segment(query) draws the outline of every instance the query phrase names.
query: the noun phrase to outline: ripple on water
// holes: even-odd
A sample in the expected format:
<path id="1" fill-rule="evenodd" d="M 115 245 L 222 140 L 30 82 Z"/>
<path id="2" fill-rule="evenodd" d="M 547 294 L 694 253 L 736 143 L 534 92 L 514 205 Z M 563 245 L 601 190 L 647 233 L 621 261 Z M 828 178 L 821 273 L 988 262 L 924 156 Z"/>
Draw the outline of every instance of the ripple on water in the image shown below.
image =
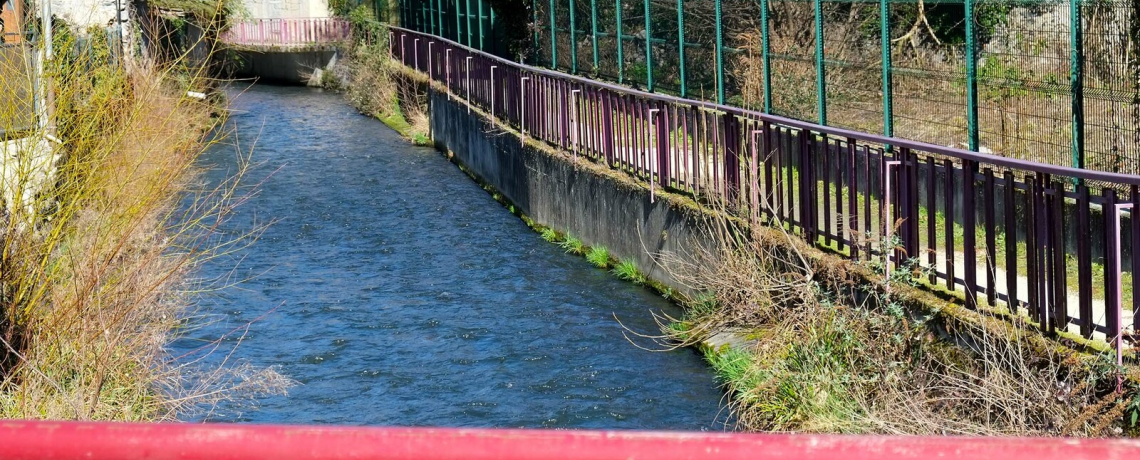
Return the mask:
<path id="1" fill-rule="evenodd" d="M 308 89 L 255 86 L 233 97 L 239 137 L 258 133 L 254 182 L 268 176 L 259 193 L 241 208 L 223 231 L 239 232 L 270 220 L 276 221 L 253 246 L 203 268 L 203 279 L 250 278 L 239 286 L 203 302 L 204 311 L 222 318 L 171 345 L 177 356 L 273 310 L 251 326 L 233 357 L 261 366 L 277 365 L 281 372 L 301 383 L 287 395 L 261 399 L 258 412 L 225 405 L 218 413 L 223 420 L 246 422 L 331 423 L 362 425 L 412 425 L 661 429 L 719 429 L 721 392 L 706 366 L 694 351 L 647 352 L 628 343 L 614 316 L 635 331 L 652 333 L 656 327 L 649 312 L 673 307 L 656 295 L 616 279 L 541 239 L 433 150 L 412 147 L 377 122 L 357 114 L 336 95 Z M 233 146 L 218 146 L 203 157 L 207 180 L 216 184 L 237 167 Z M 220 352 L 206 361 L 217 363 L 226 355 Z"/>

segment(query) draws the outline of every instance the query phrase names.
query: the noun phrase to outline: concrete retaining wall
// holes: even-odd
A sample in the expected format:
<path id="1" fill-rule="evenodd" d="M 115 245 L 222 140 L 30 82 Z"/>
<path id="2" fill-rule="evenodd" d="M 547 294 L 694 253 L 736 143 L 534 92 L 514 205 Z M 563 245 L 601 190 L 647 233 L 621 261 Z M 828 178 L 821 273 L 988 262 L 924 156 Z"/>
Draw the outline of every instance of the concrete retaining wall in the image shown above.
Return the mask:
<path id="1" fill-rule="evenodd" d="M 649 190 L 596 170 L 602 167 L 580 157 L 576 163 L 570 158 L 530 144 L 523 144 L 515 134 L 495 130 L 484 116 L 473 111 L 470 115 L 461 101 L 449 101 L 446 94 L 429 91 L 432 136 L 438 147 L 452 151 L 456 159 L 482 180 L 493 186 L 535 222 L 568 232 L 590 246 L 605 246 L 614 257 L 632 259 L 643 273 L 658 281 L 682 291 L 687 291 L 655 262 L 663 254 L 691 254 L 694 247 L 708 241 L 700 236 L 700 221 L 693 211 L 661 197 L 651 202 Z"/>

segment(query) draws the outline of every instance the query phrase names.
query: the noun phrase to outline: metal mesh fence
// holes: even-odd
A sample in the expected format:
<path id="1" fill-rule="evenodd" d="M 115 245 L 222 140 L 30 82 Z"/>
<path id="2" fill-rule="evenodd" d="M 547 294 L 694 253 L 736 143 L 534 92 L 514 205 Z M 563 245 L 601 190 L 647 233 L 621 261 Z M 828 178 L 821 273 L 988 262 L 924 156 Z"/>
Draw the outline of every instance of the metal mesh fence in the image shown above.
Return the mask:
<path id="1" fill-rule="evenodd" d="M 629 85 L 741 106 L 830 125 L 988 152 L 1015 158 L 1140 175 L 1140 24 L 1138 0 L 885 0 L 881 1 L 841 0 L 536 0 L 539 62 L 552 66 L 552 47 L 560 69 L 617 80 Z M 569 34 L 572 8 L 576 33 Z M 597 49 L 596 70 L 594 63 L 595 26 Z M 578 67 L 574 70 L 571 54 L 577 55 Z M 550 30 L 552 7 L 556 31 Z"/>

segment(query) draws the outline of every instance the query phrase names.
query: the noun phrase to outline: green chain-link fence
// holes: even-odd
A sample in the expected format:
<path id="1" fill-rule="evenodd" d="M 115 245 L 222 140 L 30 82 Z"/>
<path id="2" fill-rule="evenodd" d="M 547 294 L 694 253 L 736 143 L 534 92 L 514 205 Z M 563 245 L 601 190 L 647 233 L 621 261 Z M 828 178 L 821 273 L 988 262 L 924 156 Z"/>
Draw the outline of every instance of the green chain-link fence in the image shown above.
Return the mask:
<path id="1" fill-rule="evenodd" d="M 1111 171 L 1140 174 L 1140 0 L 1033 1 L 1029 0 L 531 0 L 535 57 L 538 63 L 564 71 L 610 79 L 646 89 L 723 102 L 831 125 L 996 153 L 1012 157 Z"/>

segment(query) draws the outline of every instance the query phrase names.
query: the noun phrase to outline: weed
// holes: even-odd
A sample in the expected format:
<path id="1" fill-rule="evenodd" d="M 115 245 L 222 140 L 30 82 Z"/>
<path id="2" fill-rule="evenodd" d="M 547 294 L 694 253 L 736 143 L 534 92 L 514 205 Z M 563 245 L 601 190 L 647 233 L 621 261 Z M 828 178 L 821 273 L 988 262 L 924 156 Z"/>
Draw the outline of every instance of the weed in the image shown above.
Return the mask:
<path id="1" fill-rule="evenodd" d="M 557 242 L 559 238 L 557 232 L 550 228 L 543 228 L 540 234 L 543 240 L 547 242 L 553 243 Z"/>
<path id="2" fill-rule="evenodd" d="M 595 266 L 604 269 L 609 267 L 609 254 L 607 249 L 603 246 L 597 246 L 590 248 L 586 255 L 586 259 Z"/>
<path id="3" fill-rule="evenodd" d="M 622 260 L 612 269 L 612 273 L 619 278 L 623 280 L 632 282 L 638 285 L 642 285 L 646 284 L 648 280 L 644 274 L 640 272 L 632 260 Z"/>
<path id="4" fill-rule="evenodd" d="M 571 235 L 567 234 L 564 240 L 560 244 L 566 253 L 577 255 L 582 255 L 585 251 L 585 247 L 582 241 Z"/>

